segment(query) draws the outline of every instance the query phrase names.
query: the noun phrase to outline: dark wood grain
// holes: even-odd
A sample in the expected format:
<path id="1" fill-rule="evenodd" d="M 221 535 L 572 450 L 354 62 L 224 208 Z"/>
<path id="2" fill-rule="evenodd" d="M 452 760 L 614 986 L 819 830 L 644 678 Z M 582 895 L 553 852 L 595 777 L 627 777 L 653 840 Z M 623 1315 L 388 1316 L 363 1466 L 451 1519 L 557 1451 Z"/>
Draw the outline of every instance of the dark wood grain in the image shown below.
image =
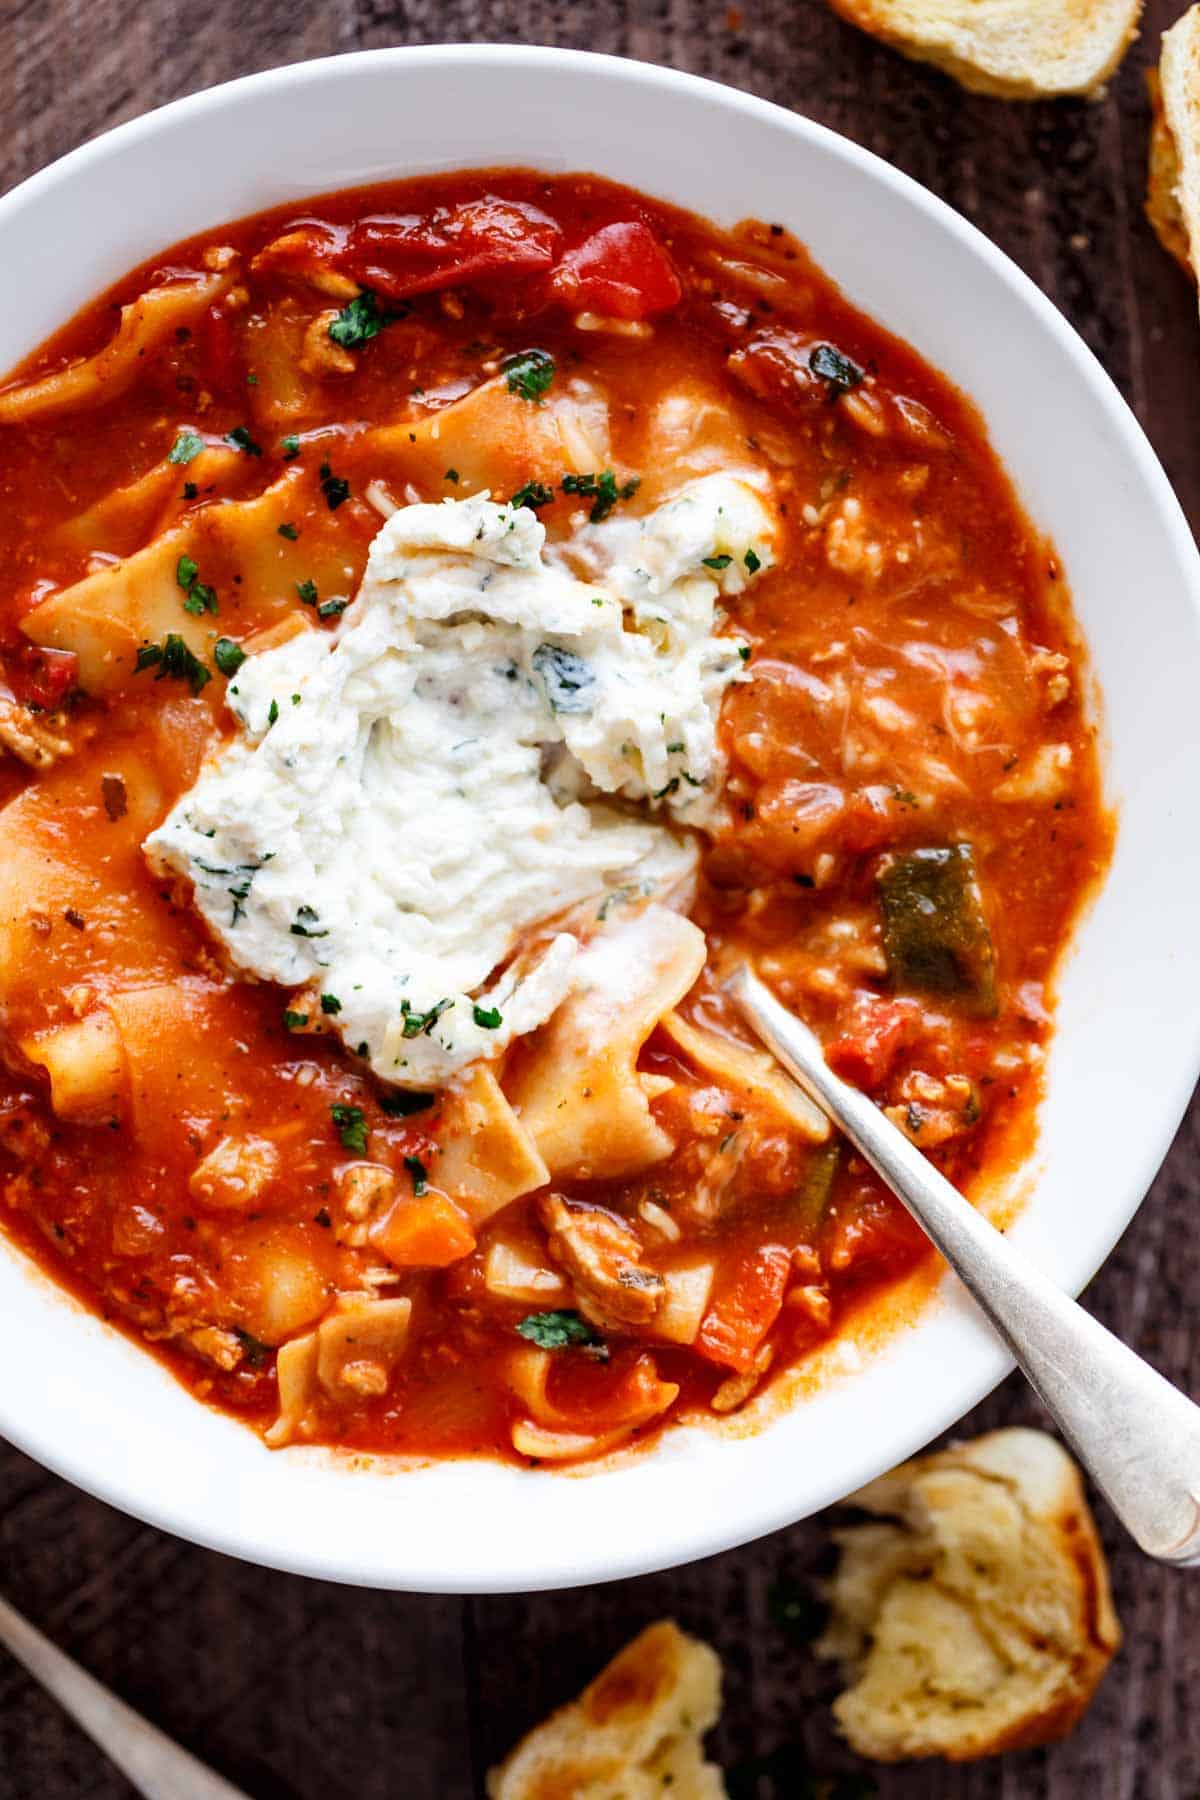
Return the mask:
<path id="1" fill-rule="evenodd" d="M 827 1541 L 820 1520 L 672 1575 L 561 1595 L 460 1601 L 373 1595 L 267 1573 L 194 1549 L 123 1518 L 0 1447 L 0 1582 L 17 1605 L 89 1669 L 259 1800 L 466 1800 L 481 1792 L 482 1773 L 531 1722 L 572 1692 L 642 1623 L 668 1612 L 715 1642 L 725 1658 L 727 1703 L 715 1748 L 731 1766 L 793 1746 L 826 1772 L 853 1766 L 828 1729 L 828 1678 L 772 1621 L 771 1584 L 811 1574 Z M 460 40 L 533 41 L 611 51 L 712 76 L 800 110 L 856 139 L 933 188 L 998 242 L 1064 310 L 1124 391 L 1163 460 L 1195 529 L 1200 525 L 1200 352 L 1195 295 L 1152 238 L 1141 212 L 1146 130 L 1143 70 L 1178 6 L 1151 0 L 1145 33 L 1101 103 L 1009 105 L 976 98 L 855 33 L 813 0 L 769 0 L 729 14 L 694 0 L 600 0 L 585 9 L 554 0 L 326 0 L 318 7 L 271 0 L 9 0 L 0 7 L 0 185 L 7 186 L 106 127 L 199 87 L 291 60 L 373 46 Z M 1196 1800 L 1200 1787 L 1200 1577 L 1173 1575 L 1142 1562 L 1102 1518 L 1128 1642 L 1097 1702 L 1071 1741 L 1050 1751 L 968 1768 L 932 1767 L 879 1773 L 882 1795 L 927 1800 Z M 1200 1107 L 1195 1106 L 1150 1197 L 1089 1296 L 1097 1312 L 1194 1393 L 1200 1393 Z M 0 1657 L 0 1800 L 126 1800 L 131 1791 L 16 1668 Z M 966 1429 L 1039 1419 L 1029 1393 L 1011 1381 L 966 1421 Z M 746 1791 L 802 1800 L 795 1772 L 775 1788 L 765 1774 Z M 1055 405 L 1047 393 L 1029 425 Z"/>

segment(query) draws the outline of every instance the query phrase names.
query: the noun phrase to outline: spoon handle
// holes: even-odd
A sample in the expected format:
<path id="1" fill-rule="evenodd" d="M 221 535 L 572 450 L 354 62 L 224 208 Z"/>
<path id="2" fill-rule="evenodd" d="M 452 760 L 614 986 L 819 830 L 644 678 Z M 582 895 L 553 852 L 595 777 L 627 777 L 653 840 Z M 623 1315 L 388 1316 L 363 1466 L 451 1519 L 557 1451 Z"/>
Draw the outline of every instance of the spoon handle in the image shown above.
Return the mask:
<path id="1" fill-rule="evenodd" d="M 1200 1564 L 1200 1409 L 1066 1295 L 977 1212 L 870 1100 L 831 1072 L 814 1034 L 743 964 L 731 974 L 725 988 L 747 1021 L 812 1100 L 826 1112 L 904 1204 L 960 1278 L 1005 1343 L 1124 1526 L 1147 1554 L 1175 1565 Z"/>
<path id="2" fill-rule="evenodd" d="M 224 1780 L 129 1707 L 48 1640 L 4 1600 L 0 1598 L 0 1641 L 60 1703 L 146 1800 L 248 1800 L 247 1796 Z"/>

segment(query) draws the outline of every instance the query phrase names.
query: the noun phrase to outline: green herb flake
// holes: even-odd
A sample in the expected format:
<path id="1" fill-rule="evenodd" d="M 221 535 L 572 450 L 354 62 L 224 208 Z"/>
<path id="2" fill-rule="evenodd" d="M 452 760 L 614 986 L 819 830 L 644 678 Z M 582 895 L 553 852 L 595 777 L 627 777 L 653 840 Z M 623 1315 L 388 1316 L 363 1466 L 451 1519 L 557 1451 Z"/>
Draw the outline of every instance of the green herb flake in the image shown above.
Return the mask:
<path id="1" fill-rule="evenodd" d="M 640 478 L 634 477 L 621 484 L 617 483 L 614 472 L 610 469 L 600 473 L 568 474 L 562 478 L 561 487 L 563 492 L 594 499 L 588 516 L 591 523 L 601 523 L 611 512 L 618 502 L 632 498 L 640 486 Z"/>
<path id="2" fill-rule="evenodd" d="M 703 565 L 715 571 L 722 571 L 731 565 L 733 559 L 730 554 L 717 554 L 702 559 Z"/>
<path id="3" fill-rule="evenodd" d="M 602 1340 L 589 1323 L 577 1312 L 569 1309 L 529 1314 L 516 1325 L 515 1331 L 528 1341 L 545 1350 L 557 1350 L 575 1346 L 600 1344 Z"/>
<path id="4" fill-rule="evenodd" d="M 379 1100 L 380 1108 L 388 1117 L 407 1117 L 430 1108 L 435 1104 L 437 1096 L 432 1093 L 415 1092 L 400 1089 L 380 1095 Z"/>
<path id="5" fill-rule="evenodd" d="M 339 998 L 332 994 L 323 993 L 320 997 L 321 1012 L 325 1015 L 337 1015 L 342 1009 L 342 1004 Z"/>
<path id="6" fill-rule="evenodd" d="M 508 503 L 511 507 L 518 508 L 524 507 L 535 511 L 542 507 L 552 504 L 555 497 L 553 488 L 533 479 L 527 481 L 512 494 Z"/>
<path id="7" fill-rule="evenodd" d="M 344 349 L 356 349 L 375 338 L 397 315 L 380 308 L 377 297 L 370 289 L 364 289 L 346 304 L 329 326 L 328 335 L 333 342 Z"/>
<path id="8" fill-rule="evenodd" d="M 743 663 L 749 663 L 752 653 L 751 647 L 747 645 L 739 645 L 738 650 L 739 656 Z"/>
<path id="9" fill-rule="evenodd" d="M 189 555 L 184 554 L 177 560 L 176 573 L 177 585 L 182 589 L 185 597 L 183 602 L 184 610 L 193 615 L 201 615 L 207 612 L 216 614 L 218 609 L 217 597 L 214 588 L 199 581 L 198 566 Z"/>
<path id="10" fill-rule="evenodd" d="M 240 1327 L 234 1326 L 233 1330 L 241 1346 L 246 1365 L 253 1370 L 262 1369 L 270 1354 L 269 1348 Z"/>
<path id="11" fill-rule="evenodd" d="M 460 479 L 459 473 L 457 469 L 452 467 L 445 470 L 444 479 L 448 482 L 454 484 L 458 484 Z"/>
<path id="12" fill-rule="evenodd" d="M 543 643 L 536 648 L 531 659 L 533 668 L 541 679 L 549 705 L 555 714 L 579 714 L 593 711 L 597 694 L 597 678 L 591 666 L 574 652 L 558 645 Z"/>
<path id="13" fill-rule="evenodd" d="M 291 935 L 309 938 L 322 938 L 330 935 L 327 929 L 314 929 L 319 916 L 311 905 L 303 904 L 297 910 L 297 916 L 290 928 Z"/>
<path id="14" fill-rule="evenodd" d="M 317 584 L 310 579 L 295 583 L 296 591 L 302 603 L 316 607 L 318 603 L 318 591 Z"/>
<path id="15" fill-rule="evenodd" d="M 444 997 L 425 1013 L 413 1011 L 409 1002 L 404 999 L 401 1003 L 401 1011 L 403 1018 L 402 1034 L 405 1039 L 410 1039 L 422 1034 L 430 1035 L 434 1025 L 444 1012 L 450 1009 L 454 1003 L 451 998 Z"/>
<path id="16" fill-rule="evenodd" d="M 325 462 L 320 465 L 319 472 L 320 485 L 328 507 L 330 511 L 336 511 L 350 496 L 351 491 L 349 482 L 333 473 L 329 463 Z"/>
<path id="17" fill-rule="evenodd" d="M 280 439 L 280 449 L 283 460 L 288 461 L 296 459 L 301 453 L 300 437 L 295 434 L 289 434 Z"/>
<path id="18" fill-rule="evenodd" d="M 508 391 L 534 404 L 539 404 L 553 382 L 555 374 L 555 362 L 548 351 L 533 348 L 505 357 L 500 366 L 505 373 Z"/>
<path id="19" fill-rule="evenodd" d="M 167 457 L 169 463 L 182 466 L 187 465 L 204 449 L 204 440 L 198 433 L 188 428 L 179 431 Z"/>
<path id="20" fill-rule="evenodd" d="M 148 644 L 138 649 L 135 661 L 135 674 L 151 667 L 156 667 L 156 681 L 169 677 L 188 681 L 193 694 L 198 694 L 211 678 L 211 672 L 192 652 L 183 638 L 171 632 L 166 637 L 162 645 Z"/>
<path id="21" fill-rule="evenodd" d="M 762 568 L 761 560 L 753 548 L 747 548 L 743 560 L 748 573 L 755 574 Z"/>
<path id="22" fill-rule="evenodd" d="M 213 652 L 214 660 L 219 671 L 227 677 L 232 677 L 240 668 L 246 659 L 246 655 L 238 643 L 227 637 L 221 637 L 216 641 Z"/>
<path id="23" fill-rule="evenodd" d="M 865 370 L 831 345 L 823 343 L 814 347 L 809 356 L 809 367 L 812 373 L 825 381 L 831 398 L 837 398 L 849 392 L 864 379 Z"/>
<path id="24" fill-rule="evenodd" d="M 363 1110 L 358 1106 L 334 1102 L 330 1108 L 331 1117 L 343 1148 L 357 1154 L 365 1154 L 368 1147 L 368 1131 Z"/>
<path id="25" fill-rule="evenodd" d="M 428 1186 L 428 1175 L 426 1167 L 418 1157 L 411 1155 L 406 1155 L 403 1159 L 404 1165 L 411 1177 L 414 1197 L 421 1197 L 426 1193 Z"/>
<path id="26" fill-rule="evenodd" d="M 186 501 L 195 500 L 198 496 L 199 490 L 197 484 L 191 480 L 184 483 L 182 491 L 182 498 Z"/>
<path id="27" fill-rule="evenodd" d="M 482 1028 L 490 1030 L 498 1029 L 502 1022 L 502 1014 L 497 1008 L 484 1008 L 477 1004 L 473 1005 L 473 1018 L 475 1023 Z"/>
<path id="28" fill-rule="evenodd" d="M 272 698 L 268 711 L 267 718 L 268 727 L 273 726 L 277 721 L 279 717 L 279 707 L 276 699 Z"/>
<path id="29" fill-rule="evenodd" d="M 300 534 L 299 529 L 293 522 L 285 521 L 277 527 L 278 535 L 290 541 L 296 541 Z"/>
<path id="30" fill-rule="evenodd" d="M 261 457 L 263 453 L 260 445 L 255 442 L 246 426 L 239 425 L 226 434 L 226 441 L 240 450 L 246 455 L 252 457 Z"/>
<path id="31" fill-rule="evenodd" d="M 319 618 L 324 619 L 339 617 L 346 609 L 349 602 L 344 599 L 332 599 L 318 604 L 317 613 Z"/>
<path id="32" fill-rule="evenodd" d="M 288 1009 L 283 1012 L 283 1022 L 286 1029 L 290 1032 L 300 1030 L 308 1024 L 308 1015 Z"/>

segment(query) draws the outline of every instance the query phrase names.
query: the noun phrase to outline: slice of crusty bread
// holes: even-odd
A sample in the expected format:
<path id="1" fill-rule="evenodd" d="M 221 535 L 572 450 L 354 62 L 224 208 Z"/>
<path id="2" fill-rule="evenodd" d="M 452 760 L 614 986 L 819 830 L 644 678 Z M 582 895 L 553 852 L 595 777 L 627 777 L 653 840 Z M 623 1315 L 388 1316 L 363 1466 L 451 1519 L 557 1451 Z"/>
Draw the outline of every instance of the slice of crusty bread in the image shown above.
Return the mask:
<path id="1" fill-rule="evenodd" d="M 724 1800 L 726 1790 L 720 1769 L 705 1761 L 701 1741 L 720 1713 L 720 1661 L 711 1647 L 682 1633 L 672 1621 L 662 1621 L 647 1628 L 625 1647 L 580 1695 L 532 1730 L 488 1777 L 489 1800 L 666 1800 Z"/>
<path id="2" fill-rule="evenodd" d="M 834 1703 L 836 1722 L 857 1752 L 883 1762 L 938 1755 L 958 1761 L 1041 1744 L 1067 1734 L 1084 1711 L 1121 1640 L 1104 1558 L 1075 1463 L 1053 1439 L 1037 1431 L 1010 1428 L 904 1464 L 852 1496 L 851 1502 L 877 1518 L 838 1533 L 841 1561 L 830 1590 L 831 1618 L 817 1653 L 840 1661 L 851 1685 Z"/>
<path id="3" fill-rule="evenodd" d="M 1200 249 L 1200 6 L 1193 6 L 1163 35 L 1159 69 L 1148 74 L 1152 112 L 1148 184 L 1146 206 L 1147 215 L 1164 246 L 1195 280 Z"/>
<path id="4" fill-rule="evenodd" d="M 829 0 L 837 13 L 913 59 L 934 63 L 972 91 L 1013 99 L 1036 99 L 1054 95 L 1099 93 L 1136 35 L 1142 0 L 964 0 Z"/>

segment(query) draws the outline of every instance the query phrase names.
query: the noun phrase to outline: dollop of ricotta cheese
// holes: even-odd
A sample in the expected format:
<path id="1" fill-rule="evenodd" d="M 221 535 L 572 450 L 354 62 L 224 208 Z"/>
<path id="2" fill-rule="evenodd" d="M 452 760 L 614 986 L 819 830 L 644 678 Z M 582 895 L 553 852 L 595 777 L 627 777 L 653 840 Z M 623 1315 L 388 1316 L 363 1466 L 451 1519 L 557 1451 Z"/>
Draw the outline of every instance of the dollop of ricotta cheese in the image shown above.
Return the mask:
<path id="1" fill-rule="evenodd" d="M 374 538 L 359 595 L 333 633 L 311 630 L 243 662 L 226 693 L 240 727 L 144 845 L 153 868 L 190 879 L 198 909 L 240 970 L 318 995 L 323 1018 L 385 1082 L 431 1088 L 542 1023 L 569 992 L 578 944 L 569 909 L 616 893 L 678 897 L 689 889 L 698 850 L 690 830 L 711 820 L 723 778 L 715 727 L 722 692 L 745 668 L 738 639 L 720 633 L 720 599 L 770 564 L 777 524 L 760 494 L 733 476 L 706 476 L 610 539 L 610 562 L 597 581 L 583 581 L 544 555 L 544 529 L 533 511 L 480 497 L 401 507 Z"/>

